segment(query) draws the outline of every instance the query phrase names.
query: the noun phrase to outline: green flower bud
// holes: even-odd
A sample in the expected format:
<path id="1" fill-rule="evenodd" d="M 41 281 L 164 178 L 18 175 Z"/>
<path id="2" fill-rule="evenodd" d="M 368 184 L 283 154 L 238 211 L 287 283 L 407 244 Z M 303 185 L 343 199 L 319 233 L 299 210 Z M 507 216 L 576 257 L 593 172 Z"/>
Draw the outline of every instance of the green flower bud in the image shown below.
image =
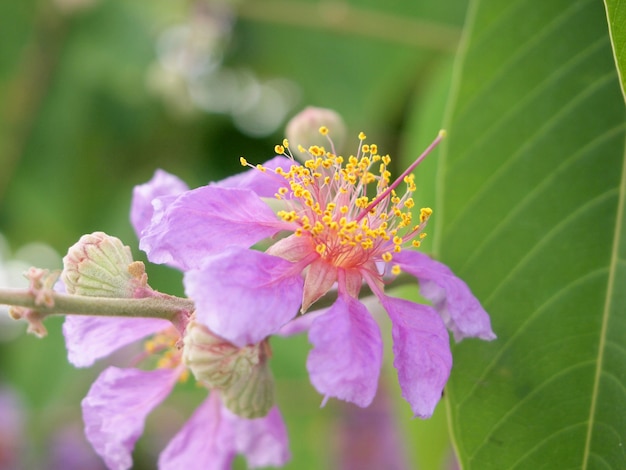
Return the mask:
<path id="1" fill-rule="evenodd" d="M 253 367 L 248 377 L 243 377 L 222 392 L 222 396 L 225 406 L 232 412 L 244 418 L 251 419 L 262 417 L 268 413 L 274 404 L 274 381 L 273 376 L 269 368 L 266 355 L 262 354 L 261 361 Z M 265 341 L 260 345 L 269 347 Z"/>
<path id="2" fill-rule="evenodd" d="M 274 404 L 274 391 L 273 378 L 267 362 L 269 355 L 269 345 L 265 342 L 240 348 L 214 334 L 205 326 L 192 320 L 187 326 L 184 338 L 183 361 L 197 380 L 209 388 L 221 390 L 225 406 L 234 413 L 245 418 L 254 418 L 265 416 Z"/>
<path id="3" fill-rule="evenodd" d="M 205 326 L 192 320 L 187 326 L 184 338 L 183 363 L 192 371 L 195 378 L 210 388 L 218 388 L 223 389 L 229 387 L 242 378 L 249 376 L 254 366 L 259 363 L 258 346 L 250 346 L 239 348 L 231 343 L 215 335 Z"/>
<path id="4" fill-rule="evenodd" d="M 77 243 L 70 247 L 67 254 L 63 259 L 64 268 L 61 277 L 69 294 L 98 297 L 135 298 L 148 296 L 152 291 L 147 284 L 147 277 L 143 263 L 133 261 L 131 252 L 129 247 L 124 245 L 118 238 L 112 237 L 102 232 L 95 232 L 87 235 L 83 235 Z"/>

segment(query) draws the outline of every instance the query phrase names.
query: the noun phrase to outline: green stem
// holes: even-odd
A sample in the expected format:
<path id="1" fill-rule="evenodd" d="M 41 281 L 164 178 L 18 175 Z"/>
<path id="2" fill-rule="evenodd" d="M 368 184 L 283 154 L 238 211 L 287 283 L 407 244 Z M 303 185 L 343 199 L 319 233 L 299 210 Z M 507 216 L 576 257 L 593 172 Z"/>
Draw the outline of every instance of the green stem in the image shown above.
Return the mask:
<path id="1" fill-rule="evenodd" d="M 0 289 L 0 304 L 30 308 L 45 316 L 57 314 L 67 314 L 105 316 L 136 317 L 158 318 L 176 322 L 182 310 L 189 312 L 194 311 L 194 304 L 192 300 L 166 295 L 137 299 L 97 297 L 93 297 L 55 293 L 50 294 L 53 300 L 52 306 L 40 305 L 36 304 L 33 294 L 27 289 Z"/>

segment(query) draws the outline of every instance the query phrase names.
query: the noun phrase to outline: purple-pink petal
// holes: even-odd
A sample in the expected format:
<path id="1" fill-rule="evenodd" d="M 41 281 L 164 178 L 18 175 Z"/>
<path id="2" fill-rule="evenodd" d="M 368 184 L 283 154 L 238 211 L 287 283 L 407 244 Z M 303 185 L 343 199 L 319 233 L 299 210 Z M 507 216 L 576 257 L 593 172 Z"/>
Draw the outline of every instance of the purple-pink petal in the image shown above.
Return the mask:
<path id="1" fill-rule="evenodd" d="M 363 304 L 348 295 L 342 293 L 326 314 L 319 316 L 312 324 L 309 333 L 309 340 L 314 346 L 307 359 L 307 366 L 312 384 L 325 398 L 332 397 L 352 402 L 362 407 L 368 406 L 375 397 L 382 360 L 382 340 L 378 326 Z"/>
<path id="2" fill-rule="evenodd" d="M 321 310 L 310 311 L 305 314 L 299 316 L 290 321 L 282 327 L 275 334 L 278 336 L 287 337 L 299 334 L 304 332 L 308 332 L 313 322 L 320 316 L 325 314 L 329 309 L 319 309 Z"/>
<path id="3" fill-rule="evenodd" d="M 271 466 L 276 467 L 281 467 L 289 461 L 291 457 L 289 447 L 287 431 L 278 407 L 273 407 L 265 417 L 254 419 L 247 419 L 239 417 L 224 408 L 225 418 L 230 421 L 234 431 L 235 447 L 238 453 L 242 454 L 246 457 L 248 468 L 255 468 Z"/>
<path id="4" fill-rule="evenodd" d="M 231 422 L 223 417 L 224 410 L 220 400 L 218 392 L 212 392 L 209 396 L 196 410 L 191 417 L 169 443 L 159 457 L 159 470 L 226 470 L 231 469 L 232 462 L 236 454 L 234 430 Z"/>
<path id="5" fill-rule="evenodd" d="M 414 303 L 406 300 L 383 296 L 381 300 L 391 319 L 394 357 L 394 365 L 397 370 L 402 395 L 409 403 L 415 415 L 424 418 L 430 417 L 442 395 L 443 389 L 448 379 L 452 365 L 452 357 L 449 344 L 449 337 L 442 319 L 432 307 Z"/>
<path id="6" fill-rule="evenodd" d="M 243 454 L 246 458 L 249 469 L 268 466 L 282 466 L 290 459 L 286 429 L 279 411 L 274 407 L 265 417 L 251 420 L 236 416 L 224 407 L 218 393 L 214 391 L 198 408 L 189 420 L 170 442 L 159 457 L 159 470 L 230 470 L 235 454 Z"/>
<path id="7" fill-rule="evenodd" d="M 154 200 L 155 210 L 152 222 L 143 232 L 140 242 L 140 248 L 146 252 L 151 262 L 162 264 L 170 264 L 185 270 L 200 268 L 207 256 L 218 254 L 228 247 L 233 246 L 247 247 L 284 229 L 293 228 L 291 224 L 279 220 L 269 206 L 262 201 L 252 190 L 204 186 L 184 193 L 175 199 L 164 204 L 159 203 L 160 199 Z"/>
<path id="8" fill-rule="evenodd" d="M 146 417 L 168 395 L 175 384 L 180 373 L 179 369 L 160 369 L 152 371 L 144 371 L 136 369 L 122 369 L 110 367 L 103 371 L 91 387 L 87 395 L 82 402 L 83 416 L 86 436 L 96 452 L 102 457 L 110 470 L 123 470 L 132 467 L 132 451 L 137 440 L 143 432 Z"/>
<path id="9" fill-rule="evenodd" d="M 67 315 L 63 325 L 63 333 L 65 338 L 69 362 L 77 367 L 87 367 L 92 365 L 96 360 L 107 356 L 116 350 L 138 340 L 167 328 L 172 324 L 166 320 L 145 318 L 129 318 L 82 316 Z"/>
<path id="10" fill-rule="evenodd" d="M 218 255 L 207 259 L 203 268 L 185 273 L 184 281 L 186 294 L 195 301 L 197 319 L 218 335 L 240 347 L 257 343 L 277 331 L 296 315 L 302 299 L 303 279 L 292 263 L 281 258 L 257 251 L 239 248 L 231 248 Z"/>
<path id="11" fill-rule="evenodd" d="M 273 198 L 281 187 L 289 187 L 285 179 L 281 176 L 276 174 L 272 171 L 280 167 L 285 173 L 289 172 L 291 166 L 297 163 L 285 157 L 281 156 L 277 156 L 262 164 L 266 171 L 263 172 L 255 168 L 249 169 L 241 173 L 210 184 L 212 186 L 216 186 L 224 188 L 242 188 L 249 189 L 255 192 L 258 196 L 263 197 Z"/>
<path id="12" fill-rule="evenodd" d="M 406 250 L 394 255 L 394 263 L 399 265 L 402 270 L 416 277 L 419 282 L 421 295 L 432 302 L 434 308 L 438 311 L 446 325 L 453 332 L 456 342 L 466 337 L 477 337 L 487 341 L 497 338 L 492 330 L 489 316 L 480 303 L 463 280 L 459 278 L 445 265 L 432 259 L 426 255 L 416 251 Z"/>
<path id="13" fill-rule="evenodd" d="M 152 202 L 155 198 L 162 196 L 170 196 L 180 194 L 188 190 L 188 186 L 181 180 L 177 177 L 161 169 L 157 169 L 154 174 L 153 178 L 147 183 L 140 185 L 134 187 L 132 197 L 130 218 L 133 226 L 138 237 L 140 237 L 142 232 L 150 223 L 154 210 Z"/>

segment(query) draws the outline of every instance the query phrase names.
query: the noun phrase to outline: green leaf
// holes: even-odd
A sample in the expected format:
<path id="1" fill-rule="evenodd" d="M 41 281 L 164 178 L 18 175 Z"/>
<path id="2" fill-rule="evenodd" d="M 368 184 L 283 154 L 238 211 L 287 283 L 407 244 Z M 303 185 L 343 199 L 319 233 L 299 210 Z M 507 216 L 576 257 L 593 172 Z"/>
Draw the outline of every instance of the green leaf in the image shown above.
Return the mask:
<path id="1" fill-rule="evenodd" d="M 626 100 L 626 4 L 617 0 L 606 0 L 604 1 L 612 46 L 616 65 L 621 84 L 622 93 Z"/>
<path id="2" fill-rule="evenodd" d="M 555 0 L 551 2 L 476 0 L 470 4 L 467 27 L 456 66 L 448 117 L 449 139 L 443 152 L 439 178 L 438 226 L 432 229 L 438 255 L 468 283 L 490 314 L 498 339 L 490 343 L 468 339 L 454 348 L 455 363 L 447 391 L 453 437 L 463 469 L 626 468 L 626 235 L 624 231 L 625 155 L 625 113 L 601 4 L 590 0 Z"/>

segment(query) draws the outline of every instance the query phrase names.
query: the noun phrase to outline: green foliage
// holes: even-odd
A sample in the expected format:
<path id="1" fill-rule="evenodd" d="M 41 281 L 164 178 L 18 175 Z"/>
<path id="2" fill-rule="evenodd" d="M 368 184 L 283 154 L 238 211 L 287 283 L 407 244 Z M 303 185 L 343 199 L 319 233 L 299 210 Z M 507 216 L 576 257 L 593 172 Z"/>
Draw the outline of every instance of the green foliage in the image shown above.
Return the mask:
<path id="1" fill-rule="evenodd" d="M 621 89 L 626 100 L 626 9 L 619 1 L 613 0 L 605 0 L 605 4 L 609 28 L 609 32 L 618 73 L 620 79 Z"/>
<path id="2" fill-rule="evenodd" d="M 288 80 L 297 91 L 289 116 L 308 105 L 332 107 L 346 118 L 352 144 L 360 130 L 395 158 L 395 174 L 415 158 L 445 124 L 449 137 L 417 170 L 418 204 L 435 209 L 423 248 L 443 260 L 470 285 L 490 313 L 498 339 L 490 343 L 468 339 L 454 347 L 454 367 L 444 400 L 430 421 L 411 420 L 409 407 L 400 397 L 390 350 L 386 350 L 383 386 L 393 400 L 393 417 L 398 421 L 411 468 L 449 468 L 452 458 L 446 426 L 450 429 L 463 469 L 553 468 L 626 468 L 626 354 L 626 238 L 624 234 L 625 148 L 624 82 L 626 74 L 626 8 L 623 1 L 605 0 L 606 12 L 593 0 L 512 1 L 472 0 L 468 12 L 466 1 L 419 0 L 320 2 L 313 0 L 198 1 L 194 2 L 99 0 L 73 10 L 69 0 L 0 2 L 0 230 L 14 249 L 33 240 L 49 243 L 62 254 L 84 233 L 101 230 L 120 237 L 139 255 L 128 217 L 132 187 L 149 179 L 157 167 L 178 174 L 193 187 L 240 171 L 239 155 L 255 163 L 271 157 L 274 144 L 282 140 L 284 123 L 263 138 L 241 130 L 233 116 L 210 113 L 193 106 L 182 82 L 174 83 L 165 97 L 154 81 L 165 31 L 199 21 L 201 31 L 213 33 L 216 23 L 204 23 L 207 11 L 222 16 L 224 4 L 232 10 L 232 33 L 220 46 L 221 66 L 266 80 Z M 42 341 L 26 336 L 0 344 L 0 384 L 17 388 L 30 412 L 27 419 L 29 466 L 36 469 L 48 451 L 50 436 L 67 423 L 80 423 L 79 403 L 104 361 L 92 370 L 75 370 L 67 364 L 59 320 L 49 322 L 50 336 Z M 278 398 L 290 433 L 293 460 L 288 469 L 336 468 L 341 419 L 354 411 L 332 402 L 322 410 L 304 369 L 309 345 L 304 336 L 272 341 Z M 156 453 L 204 397 L 203 391 L 190 384 L 181 387 L 150 420 L 136 453 L 136 468 L 153 468 Z M 151 282 L 159 290 L 182 294 L 180 272 L 148 265 Z"/>
<path id="3" fill-rule="evenodd" d="M 454 348 L 455 364 L 449 387 L 450 420 L 459 457 L 466 469 L 539 468 L 625 468 L 626 422 L 622 415 L 626 404 L 626 355 L 623 347 L 626 331 L 624 199 L 626 191 L 624 164 L 625 115 L 602 7 L 591 0 L 505 3 L 490 0 L 472 1 L 454 80 L 449 119 L 450 137 L 440 172 L 438 246 L 441 255 L 471 286 L 491 315 L 498 339 L 490 344 L 465 342 Z"/>

